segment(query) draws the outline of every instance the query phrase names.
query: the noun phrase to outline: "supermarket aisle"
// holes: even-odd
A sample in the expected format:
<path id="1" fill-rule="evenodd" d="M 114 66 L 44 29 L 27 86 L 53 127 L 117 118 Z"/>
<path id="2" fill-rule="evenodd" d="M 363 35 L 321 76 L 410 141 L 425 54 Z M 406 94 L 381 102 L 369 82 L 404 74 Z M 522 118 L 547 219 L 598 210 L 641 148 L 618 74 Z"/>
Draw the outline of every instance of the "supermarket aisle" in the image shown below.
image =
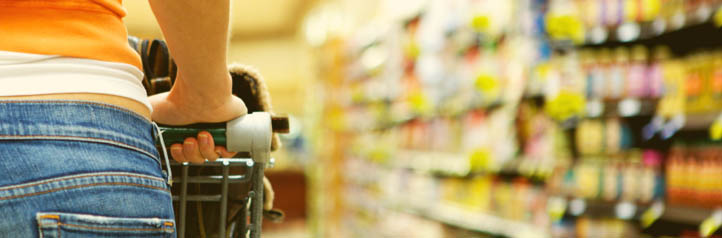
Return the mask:
<path id="1" fill-rule="evenodd" d="M 315 1 L 285 0 L 261 1 L 233 0 L 245 10 L 236 16 L 229 60 L 255 65 L 266 76 L 276 112 L 290 112 L 298 129 L 284 139 L 285 149 L 275 154 L 278 167 L 270 169 L 280 206 L 293 218 L 279 224 L 266 223 L 264 237 L 431 237 L 557 237 L 722 237 L 722 73 L 722 0 L 331 0 Z M 141 35 L 153 33 L 144 28 L 133 31 Z"/>
<path id="2" fill-rule="evenodd" d="M 319 233 L 326 237 L 712 237 L 722 234 L 722 169 L 721 148 L 722 130 L 722 14 L 719 1 L 649 0 L 526 0 L 504 1 L 464 0 L 350 1 L 339 0 L 322 3 L 307 16 L 304 31 L 307 42 L 315 47 L 319 63 L 320 113 L 316 129 L 324 146 L 317 150 L 319 163 L 314 164 L 318 189 L 313 190 Z"/>
<path id="3" fill-rule="evenodd" d="M 285 224 L 279 227 L 273 228 L 275 227 L 266 227 L 262 237 L 267 238 L 311 238 L 310 232 L 308 231 L 307 224 L 301 221 L 297 221 L 293 222 L 284 222 Z"/>

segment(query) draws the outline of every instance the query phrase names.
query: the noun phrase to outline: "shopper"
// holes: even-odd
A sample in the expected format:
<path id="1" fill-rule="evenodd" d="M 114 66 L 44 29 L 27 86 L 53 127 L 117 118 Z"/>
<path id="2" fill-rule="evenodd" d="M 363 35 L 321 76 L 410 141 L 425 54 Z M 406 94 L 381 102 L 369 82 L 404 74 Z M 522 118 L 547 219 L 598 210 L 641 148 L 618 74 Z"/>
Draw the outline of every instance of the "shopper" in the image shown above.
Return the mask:
<path id="1" fill-rule="evenodd" d="M 146 97 L 141 81 L 142 76 L 140 59 L 128 45 L 126 30 L 122 20 L 126 13 L 120 0 L 42 0 L 30 1 L 0 0 L 0 237 L 75 237 L 160 235 L 164 237 L 174 237 L 173 211 L 167 178 L 161 167 L 162 155 L 154 147 L 155 128 L 151 120 L 161 124 L 180 125 L 202 122 L 218 122 L 230 120 L 246 113 L 243 101 L 231 95 L 231 81 L 226 64 L 229 12 L 229 1 L 165 0 L 150 0 L 150 4 L 178 66 L 178 76 L 171 92 Z M 171 155 L 178 161 L 201 163 L 204 159 L 215 160 L 219 153 L 227 154 L 224 148 L 215 148 L 211 135 L 203 131 L 195 138 L 187 138 L 184 143 L 171 146 Z"/>

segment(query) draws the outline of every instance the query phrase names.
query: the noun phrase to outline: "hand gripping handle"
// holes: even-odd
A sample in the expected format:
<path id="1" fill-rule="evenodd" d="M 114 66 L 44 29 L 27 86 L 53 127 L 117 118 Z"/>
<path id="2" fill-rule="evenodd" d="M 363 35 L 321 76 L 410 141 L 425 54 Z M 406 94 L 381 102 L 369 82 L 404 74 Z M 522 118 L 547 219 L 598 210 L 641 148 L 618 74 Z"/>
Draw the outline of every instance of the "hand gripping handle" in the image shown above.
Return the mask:
<path id="1" fill-rule="evenodd" d="M 270 158 L 272 132 L 285 133 L 288 129 L 288 117 L 272 117 L 268 112 L 254 112 L 240 117 L 225 123 L 206 123 L 178 126 L 159 125 L 163 135 L 164 141 L 167 147 L 176 143 L 182 143 L 187 137 L 196 137 L 200 131 L 208 131 L 212 136 L 216 145 L 225 146 L 229 152 L 249 152 L 255 162 L 267 163 Z"/>

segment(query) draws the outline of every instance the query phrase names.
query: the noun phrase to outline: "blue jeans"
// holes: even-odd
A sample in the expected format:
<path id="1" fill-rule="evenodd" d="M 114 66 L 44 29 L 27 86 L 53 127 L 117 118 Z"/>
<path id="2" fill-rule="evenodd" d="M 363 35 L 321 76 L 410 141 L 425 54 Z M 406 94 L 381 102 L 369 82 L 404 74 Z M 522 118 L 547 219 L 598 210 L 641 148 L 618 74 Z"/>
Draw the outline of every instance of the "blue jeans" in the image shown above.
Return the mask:
<path id="1" fill-rule="evenodd" d="M 0 237 L 139 237 L 176 237 L 171 196 L 154 141 L 153 125 L 147 120 L 129 111 L 108 105 L 90 102 L 54 100 L 50 101 L 0 101 Z"/>

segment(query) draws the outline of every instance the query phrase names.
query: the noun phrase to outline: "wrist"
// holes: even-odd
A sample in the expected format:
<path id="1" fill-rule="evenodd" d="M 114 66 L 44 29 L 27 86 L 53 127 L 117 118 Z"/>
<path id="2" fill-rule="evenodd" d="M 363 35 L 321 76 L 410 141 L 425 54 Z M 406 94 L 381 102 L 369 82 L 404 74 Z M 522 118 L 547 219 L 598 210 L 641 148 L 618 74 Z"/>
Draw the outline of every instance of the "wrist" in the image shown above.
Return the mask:
<path id="1" fill-rule="evenodd" d="M 167 96 L 167 100 L 173 103 L 180 110 L 187 115 L 197 114 L 206 111 L 212 111 L 224 107 L 232 96 L 230 85 L 226 88 L 222 87 L 209 88 L 211 87 L 198 87 L 194 85 L 189 85 L 181 80 L 177 80 Z"/>

